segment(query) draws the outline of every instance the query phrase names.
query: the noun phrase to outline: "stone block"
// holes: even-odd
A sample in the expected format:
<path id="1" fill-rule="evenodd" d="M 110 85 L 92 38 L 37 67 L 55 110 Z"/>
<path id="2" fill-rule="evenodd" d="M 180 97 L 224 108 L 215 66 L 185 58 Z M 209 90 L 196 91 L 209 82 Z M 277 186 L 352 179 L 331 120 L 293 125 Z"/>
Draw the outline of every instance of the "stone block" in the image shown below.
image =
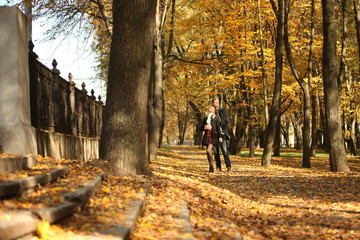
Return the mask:
<path id="1" fill-rule="evenodd" d="M 28 50 L 27 27 L 27 20 L 24 14 L 16 7 L 0 7 L 0 50 L 1 54 L 0 59 L 0 145 L 2 146 L 4 153 L 20 155 L 26 155 L 31 154 L 36 159 L 37 153 L 35 129 L 31 126 L 30 107 L 29 69 L 28 64 Z M 34 165 L 34 162 L 29 164 Z"/>

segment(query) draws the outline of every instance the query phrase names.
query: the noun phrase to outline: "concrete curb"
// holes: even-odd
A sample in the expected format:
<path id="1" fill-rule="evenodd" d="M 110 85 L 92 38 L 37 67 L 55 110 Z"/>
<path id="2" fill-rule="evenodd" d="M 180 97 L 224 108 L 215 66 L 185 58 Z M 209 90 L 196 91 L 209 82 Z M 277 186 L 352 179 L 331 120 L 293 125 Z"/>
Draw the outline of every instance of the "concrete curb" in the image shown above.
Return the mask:
<path id="1" fill-rule="evenodd" d="M 40 219 L 46 220 L 52 224 L 72 215 L 75 211 L 79 210 L 80 211 L 94 194 L 101 185 L 102 182 L 105 177 L 104 172 L 88 183 L 84 186 L 77 189 L 76 191 L 63 194 L 60 195 L 60 200 L 68 202 L 66 203 L 51 207 L 39 209 L 35 209 L 31 210 L 35 215 L 39 216 Z"/>
<path id="2" fill-rule="evenodd" d="M 83 187 L 79 188 L 77 191 L 64 194 L 60 196 L 69 202 L 55 206 L 39 209 L 34 209 L 23 211 L 2 212 L 0 215 L 6 217 L 0 217 L 0 240 L 7 240 L 16 239 L 31 234 L 36 231 L 37 225 L 40 221 L 39 219 L 47 220 L 51 223 L 57 222 L 71 215 L 79 209 L 83 208 L 90 198 L 100 186 L 106 174 L 100 174 Z"/>
<path id="3" fill-rule="evenodd" d="M 183 239 L 186 240 L 193 240 L 195 239 L 192 234 L 192 229 L 190 223 L 190 219 L 187 202 L 185 201 L 183 201 L 182 207 L 180 210 L 180 214 L 177 218 L 185 221 L 182 223 L 182 227 L 184 230 L 184 234 Z"/>
<path id="4" fill-rule="evenodd" d="M 115 224 L 117 225 L 113 228 L 101 232 L 101 235 L 96 235 L 96 237 L 106 237 L 106 239 L 117 240 L 126 240 L 130 239 L 130 235 L 132 230 L 135 226 L 137 219 L 140 214 L 145 202 L 146 197 L 150 187 L 146 187 L 144 192 L 139 192 L 138 195 L 140 198 L 139 200 L 135 200 L 130 203 L 130 208 L 127 209 L 125 213 L 125 220 L 124 222 L 120 224 Z M 87 236 L 89 237 L 85 239 L 97 239 L 93 236 Z"/>
<path id="5" fill-rule="evenodd" d="M 94 179 L 88 183 L 84 186 L 76 190 L 76 191 L 63 194 L 60 195 L 60 197 L 63 201 L 74 202 L 78 203 L 78 205 L 82 208 L 83 208 L 90 198 L 90 197 L 94 195 L 94 194 L 101 185 L 102 182 L 105 178 L 105 174 L 103 173 L 101 174 L 100 174 Z"/>
<path id="6" fill-rule="evenodd" d="M 63 167 L 46 174 L 36 176 L 32 176 L 21 179 L 17 179 L 8 181 L 0 182 L 0 198 L 15 196 L 20 195 L 25 191 L 28 189 L 35 187 L 39 184 L 42 185 L 50 182 L 55 180 L 59 177 L 66 175 L 69 171 L 67 167 Z"/>
<path id="7" fill-rule="evenodd" d="M 149 187 L 146 187 L 144 192 L 139 192 L 138 195 L 140 198 L 140 200 L 135 200 L 130 203 L 130 207 L 125 212 L 125 220 L 122 224 L 118 224 L 113 228 L 100 232 L 96 232 L 92 235 L 80 235 L 74 234 L 74 238 L 81 240 L 97 240 L 101 239 L 112 240 L 129 240 L 131 232 L 135 225 L 138 217 L 139 216 L 145 201 L 147 194 L 149 190 Z"/>

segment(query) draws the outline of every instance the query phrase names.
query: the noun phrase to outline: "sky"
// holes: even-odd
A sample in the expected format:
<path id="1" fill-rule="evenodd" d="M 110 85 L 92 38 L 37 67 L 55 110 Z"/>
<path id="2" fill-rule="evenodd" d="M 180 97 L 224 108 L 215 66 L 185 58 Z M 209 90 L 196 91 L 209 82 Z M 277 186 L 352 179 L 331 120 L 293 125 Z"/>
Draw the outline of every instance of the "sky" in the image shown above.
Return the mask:
<path id="1" fill-rule="evenodd" d="M 100 80 L 96 79 L 96 73 L 94 68 L 96 67 L 95 56 L 91 51 L 91 42 L 86 43 L 82 38 L 68 37 L 69 38 L 60 37 L 54 40 L 47 40 L 44 38 L 45 32 L 50 26 L 47 27 L 44 20 L 38 20 L 33 22 L 32 29 L 32 40 L 34 44 L 34 52 L 39 56 L 38 60 L 52 70 L 52 62 L 55 58 L 58 64 L 56 68 L 60 70 L 60 74 L 64 79 L 68 80 L 68 75 L 70 71 L 73 76 L 73 80 L 81 90 L 81 83 L 85 81 L 86 87 L 90 95 L 91 89 L 94 89 L 96 98 L 100 94 L 104 100 L 105 94 L 105 88 L 101 84 Z M 0 0 L 0 6 L 6 5 L 6 0 Z M 20 2 L 15 0 L 10 2 L 13 4 Z"/>

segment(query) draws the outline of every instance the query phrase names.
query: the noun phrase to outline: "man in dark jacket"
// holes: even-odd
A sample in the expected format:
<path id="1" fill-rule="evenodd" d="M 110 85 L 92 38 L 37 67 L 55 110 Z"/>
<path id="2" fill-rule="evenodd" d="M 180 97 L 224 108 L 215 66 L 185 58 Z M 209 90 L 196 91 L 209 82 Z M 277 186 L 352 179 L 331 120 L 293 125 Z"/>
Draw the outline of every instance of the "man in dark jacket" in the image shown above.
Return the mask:
<path id="1" fill-rule="evenodd" d="M 216 115 L 220 116 L 221 121 L 220 124 L 222 132 L 221 132 L 223 139 L 223 140 L 220 144 L 224 158 L 228 173 L 229 172 L 231 171 L 231 164 L 228 151 L 227 142 L 226 140 L 229 139 L 230 120 L 227 112 L 226 109 L 222 108 L 219 107 L 219 99 L 215 97 L 212 101 L 212 105 L 215 107 L 216 111 Z M 221 172 L 221 165 L 219 147 L 217 146 L 218 147 L 214 147 L 214 152 L 216 164 L 216 169 Z"/>

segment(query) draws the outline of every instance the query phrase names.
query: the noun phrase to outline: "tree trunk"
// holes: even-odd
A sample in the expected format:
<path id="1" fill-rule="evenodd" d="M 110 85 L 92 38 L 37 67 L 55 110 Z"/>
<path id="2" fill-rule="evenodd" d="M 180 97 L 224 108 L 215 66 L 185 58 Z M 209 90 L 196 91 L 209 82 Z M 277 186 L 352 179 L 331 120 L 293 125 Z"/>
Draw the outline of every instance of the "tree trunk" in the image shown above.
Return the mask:
<path id="1" fill-rule="evenodd" d="M 281 95 L 282 81 L 283 59 L 283 52 L 282 54 L 284 31 L 284 0 L 278 0 L 278 8 L 280 8 L 276 11 L 277 19 L 277 35 L 276 39 L 275 60 L 276 67 L 275 68 L 275 82 L 273 96 L 268 125 L 267 126 L 265 136 L 265 144 L 262 159 L 262 166 L 266 167 L 270 167 L 271 156 L 276 126 L 277 121 L 280 108 Z"/>
<path id="2" fill-rule="evenodd" d="M 295 146 L 294 146 L 296 150 L 301 150 L 303 147 L 302 141 L 303 137 L 302 135 L 303 131 L 302 130 L 303 126 L 302 125 L 303 123 L 301 119 L 302 119 L 299 113 L 294 113 L 295 117 L 294 122 L 293 120 L 293 125 L 295 137 Z"/>
<path id="3" fill-rule="evenodd" d="M 355 144 L 356 147 L 354 148 L 359 149 L 360 147 L 360 128 L 359 130 L 360 125 L 356 119 L 355 124 L 355 130 L 354 128 L 355 136 L 355 143 L 356 145 Z"/>
<path id="4" fill-rule="evenodd" d="M 351 126 L 350 133 L 350 137 L 353 143 L 354 148 L 353 151 L 353 156 L 356 156 L 357 155 L 356 150 L 356 144 L 357 146 L 356 139 L 355 129 L 356 123 L 356 119 L 354 116 L 351 120 Z"/>
<path id="5" fill-rule="evenodd" d="M 336 39 L 337 33 L 334 5 L 334 0 L 322 0 L 323 20 L 323 32 L 324 36 L 323 51 L 323 80 L 324 90 L 325 112 L 329 140 L 330 168 L 331 171 L 339 171 L 346 172 L 350 171 L 349 169 L 344 143 L 344 138 L 342 133 L 340 111 L 340 96 L 337 78 L 336 63 Z"/>
<path id="6" fill-rule="evenodd" d="M 188 119 L 188 104 L 186 104 L 186 109 L 185 114 L 183 114 L 180 112 L 179 111 L 177 115 L 178 119 L 178 133 L 179 131 L 178 145 L 183 145 L 185 139 L 185 135 L 187 127 Z"/>
<path id="7" fill-rule="evenodd" d="M 360 5 L 359 0 L 353 0 L 354 12 L 355 21 L 356 25 L 357 38 L 358 44 L 359 61 L 359 72 L 360 70 Z"/>
<path id="8" fill-rule="evenodd" d="M 160 0 L 157 0 L 156 28 L 155 35 L 154 55 L 154 59 L 151 78 L 151 83 L 149 97 L 149 148 L 150 160 L 155 160 L 157 157 L 157 151 L 159 144 L 160 133 L 162 121 L 164 99 L 163 101 L 163 69 L 162 36 L 162 28 L 161 19 Z"/>
<path id="9" fill-rule="evenodd" d="M 247 132 L 248 131 L 247 126 L 242 124 L 238 121 L 236 124 L 235 133 L 235 135 L 230 131 L 231 140 L 229 145 L 229 149 L 228 150 L 231 155 L 239 155 L 241 154 L 241 150 L 245 143 L 245 139 Z"/>
<path id="10" fill-rule="evenodd" d="M 314 157 L 315 157 L 316 147 L 318 147 L 317 144 L 317 112 L 318 114 L 317 105 L 317 98 L 315 94 L 313 92 L 312 99 L 312 128 L 311 133 L 312 131 L 311 149 L 311 156 Z"/>
<path id="11" fill-rule="evenodd" d="M 304 107 L 303 105 L 304 113 L 303 134 L 303 160 L 302 167 L 309 168 L 311 167 L 310 156 L 311 158 L 311 99 L 310 88 L 308 84 L 306 84 L 304 90 Z"/>
<path id="12" fill-rule="evenodd" d="M 262 26 L 261 15 L 260 0 L 257 1 L 258 19 L 259 28 L 260 42 L 261 60 L 262 76 L 261 76 L 263 87 L 263 93 L 264 111 L 264 115 L 265 121 L 264 126 L 266 126 L 268 122 L 269 116 L 268 112 L 267 97 L 267 87 L 266 76 L 265 63 L 264 48 L 263 37 Z"/>
<path id="13" fill-rule="evenodd" d="M 283 135 L 285 142 L 286 147 L 290 148 L 288 147 L 290 147 L 289 134 L 289 127 L 290 125 L 288 121 L 285 121 L 285 122 L 284 126 L 285 125 L 282 129 L 281 134 Z"/>
<path id="14" fill-rule="evenodd" d="M 316 96 L 314 90 L 312 86 L 313 62 L 314 37 L 315 35 L 315 0 L 311 0 L 311 30 L 309 48 L 308 69 L 308 81 L 310 89 L 311 95 L 311 102 L 312 110 L 311 115 L 312 113 L 311 120 L 311 141 L 310 156 L 315 157 L 316 136 L 317 126 L 317 105 Z"/>
<path id="15" fill-rule="evenodd" d="M 347 147 L 348 147 L 350 151 L 350 155 L 354 156 L 358 155 L 356 153 L 354 137 L 353 136 L 353 132 L 352 127 L 355 126 L 355 119 L 353 118 L 351 119 L 350 120 L 350 124 L 347 125 L 347 133 L 345 137 L 345 142 L 347 143 Z"/>
<path id="16" fill-rule="evenodd" d="M 274 138 L 274 142 L 273 146 L 274 150 L 273 156 L 280 157 L 281 141 L 281 115 L 279 114 L 276 125 L 275 135 Z"/>
<path id="17" fill-rule="evenodd" d="M 321 130 L 322 135 L 322 139 L 323 139 L 321 147 L 325 152 L 329 153 L 329 135 L 327 129 L 327 125 L 325 116 L 325 112 L 324 101 L 321 100 L 320 96 L 318 96 L 319 107 L 320 111 L 320 120 L 322 128 L 322 132 Z"/>
<path id="18" fill-rule="evenodd" d="M 247 92 L 246 91 L 247 108 L 248 116 L 246 117 L 250 120 L 248 120 L 246 125 L 248 126 L 248 137 L 249 153 L 249 157 L 254 157 L 255 155 L 255 144 L 256 138 L 255 131 L 255 127 L 253 123 L 255 122 L 254 115 L 255 114 L 253 104 L 253 99 L 252 90 L 251 92 L 249 88 Z"/>
<path id="19" fill-rule="evenodd" d="M 249 139 L 248 143 L 249 147 L 249 157 L 251 158 L 255 157 L 256 143 L 256 137 L 255 128 L 253 124 L 250 124 L 249 127 L 249 133 L 248 131 Z"/>
<path id="20" fill-rule="evenodd" d="M 196 124 L 194 136 L 194 145 L 201 145 L 202 143 L 203 127 L 203 115 L 197 106 L 191 101 L 189 103 L 190 106 L 193 110 L 195 114 Z"/>
<path id="21" fill-rule="evenodd" d="M 347 77 L 347 66 L 346 61 L 347 41 L 347 25 L 346 6 L 346 0 L 342 0 L 342 33 L 341 42 L 342 46 L 340 60 L 340 68 L 339 72 L 338 79 L 339 92 L 341 93 L 342 86 L 343 82 L 347 80 L 346 75 Z"/>
<path id="22" fill-rule="evenodd" d="M 138 0 L 115 0 L 113 3 L 113 22 L 114 26 L 110 57 L 108 86 L 107 89 L 107 103 L 105 108 L 104 119 L 101 137 L 100 150 L 100 158 L 110 162 L 112 170 L 115 175 L 125 175 L 148 174 L 148 162 L 149 158 L 148 143 L 148 100 L 150 81 L 151 68 L 153 56 L 156 7 L 156 1 Z"/>
<path id="23" fill-rule="evenodd" d="M 163 81 L 166 77 L 167 60 L 167 56 L 171 54 L 173 41 L 173 30 L 171 35 L 172 35 L 169 39 L 167 46 L 168 46 L 168 54 L 165 53 L 165 45 L 164 28 L 166 20 L 167 12 L 171 4 L 170 0 L 166 0 L 166 1 L 163 5 L 163 12 L 160 24 L 161 34 L 161 42 L 160 47 L 161 45 L 162 61 L 162 79 Z M 158 147 L 160 147 L 162 143 L 163 136 L 163 132 L 165 125 L 165 109 L 164 96 L 164 92 L 162 89 L 162 109 L 161 114 L 160 133 Z M 174 24 L 175 4 L 175 0 L 172 0 L 173 4 L 172 19 L 170 24 L 172 29 L 174 28 Z M 160 0 L 161 4 L 164 0 Z M 161 6 L 160 9 L 162 9 Z"/>
<path id="24" fill-rule="evenodd" d="M 303 162 L 302 166 L 305 167 L 310 168 L 311 164 L 310 165 L 311 147 L 311 100 L 310 87 L 308 83 L 301 77 L 296 67 L 295 62 L 292 55 L 291 48 L 289 40 L 288 27 L 288 19 L 289 9 L 285 10 L 284 37 L 284 43 L 286 51 L 288 61 L 294 77 L 300 86 L 303 92 L 303 97 L 304 101 L 303 106 L 303 131 L 302 135 L 303 139 L 302 141 L 303 145 Z"/>

